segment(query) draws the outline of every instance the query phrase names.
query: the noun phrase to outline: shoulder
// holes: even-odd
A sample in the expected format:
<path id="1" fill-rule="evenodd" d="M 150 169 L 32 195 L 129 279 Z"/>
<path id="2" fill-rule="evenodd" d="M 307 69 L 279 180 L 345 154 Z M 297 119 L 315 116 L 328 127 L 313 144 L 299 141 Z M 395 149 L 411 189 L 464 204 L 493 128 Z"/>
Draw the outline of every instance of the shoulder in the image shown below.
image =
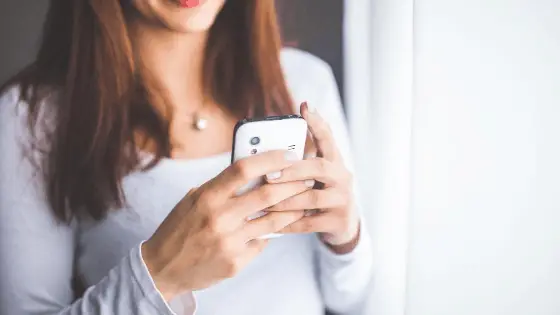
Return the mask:
<path id="1" fill-rule="evenodd" d="M 2 146 L 6 145 L 8 138 L 17 138 L 16 136 L 21 133 L 29 114 L 29 107 L 22 101 L 21 94 L 21 89 L 17 84 L 4 89 L 0 95 L 0 123 L 1 135 L 3 140 Z"/>
<path id="2" fill-rule="evenodd" d="M 333 92 L 328 94 L 337 94 L 338 92 L 336 83 L 332 69 L 328 63 L 316 56 L 304 51 L 294 48 L 284 48 L 281 52 L 281 62 L 287 86 L 290 91 L 295 102 L 299 103 L 303 101 L 308 101 L 317 104 L 322 103 L 326 91 Z"/>
<path id="3" fill-rule="evenodd" d="M 38 109 L 38 113 L 33 117 L 35 122 L 32 129 L 29 123 L 31 116 L 30 107 L 23 95 L 22 88 L 18 85 L 13 85 L 4 89 L 0 95 L 0 147 L 6 152 L 11 149 L 15 152 L 19 151 L 14 146 L 26 146 L 38 139 L 40 144 L 45 138 L 47 132 L 52 130 L 46 126 L 52 126 L 52 115 L 46 115 L 46 108 L 52 108 L 49 106 L 43 106 L 53 101 L 50 95 L 39 100 Z"/>
<path id="4" fill-rule="evenodd" d="M 286 47 L 282 49 L 281 56 L 281 63 L 288 80 L 294 80 L 301 77 L 301 81 L 309 81 L 309 78 L 316 79 L 322 79 L 326 75 L 332 74 L 332 70 L 330 66 L 327 62 L 308 52 L 299 49 Z"/>
<path id="5" fill-rule="evenodd" d="M 12 85 L 4 89 L 0 95 L 0 119 L 4 120 L 9 118 L 12 115 L 18 115 L 18 110 L 20 101 L 21 97 L 21 88 L 17 85 Z"/>

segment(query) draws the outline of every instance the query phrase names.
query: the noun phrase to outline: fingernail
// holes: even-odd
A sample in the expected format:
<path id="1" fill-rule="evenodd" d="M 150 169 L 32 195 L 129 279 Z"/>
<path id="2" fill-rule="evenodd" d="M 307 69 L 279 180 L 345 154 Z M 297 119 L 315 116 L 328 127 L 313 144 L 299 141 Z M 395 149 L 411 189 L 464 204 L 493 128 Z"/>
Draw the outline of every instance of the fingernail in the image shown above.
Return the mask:
<path id="1" fill-rule="evenodd" d="M 310 180 L 305 180 L 305 185 L 310 188 L 313 188 L 315 184 L 315 180 L 309 179 Z"/>
<path id="2" fill-rule="evenodd" d="M 298 157 L 296 153 L 291 151 L 287 151 L 285 154 L 285 159 L 288 161 L 297 161 L 298 159 Z"/>
<path id="3" fill-rule="evenodd" d="M 298 108 L 298 113 L 301 115 L 303 115 L 303 107 L 305 107 L 306 103 L 307 102 L 301 102 L 299 107 Z"/>
<path id="4" fill-rule="evenodd" d="M 306 159 L 307 160 L 316 158 L 318 156 L 315 154 L 305 154 L 304 159 Z"/>
<path id="5" fill-rule="evenodd" d="M 266 175 L 267 179 L 270 180 L 275 180 L 280 178 L 282 174 L 281 171 L 276 171 L 278 172 L 274 172 Z"/>

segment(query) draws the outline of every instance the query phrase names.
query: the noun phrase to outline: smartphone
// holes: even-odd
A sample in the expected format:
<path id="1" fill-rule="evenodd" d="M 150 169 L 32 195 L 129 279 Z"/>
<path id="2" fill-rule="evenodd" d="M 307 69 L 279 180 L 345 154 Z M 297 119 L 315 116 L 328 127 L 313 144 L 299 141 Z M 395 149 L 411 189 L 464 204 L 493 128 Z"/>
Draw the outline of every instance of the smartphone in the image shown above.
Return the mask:
<path id="1" fill-rule="evenodd" d="M 282 116 L 272 116 L 256 119 L 245 119 L 238 122 L 234 129 L 232 155 L 231 162 L 233 163 L 239 160 L 268 151 L 277 150 L 293 151 L 299 160 L 303 159 L 308 131 L 307 123 L 300 115 L 284 115 Z M 253 180 L 245 185 L 238 193 L 238 195 L 243 194 L 256 188 L 265 183 L 264 177 Z M 267 213 L 263 211 L 256 213 L 248 218 L 250 220 L 258 218 Z M 280 234 L 271 234 L 262 238 L 270 238 L 280 236 Z"/>

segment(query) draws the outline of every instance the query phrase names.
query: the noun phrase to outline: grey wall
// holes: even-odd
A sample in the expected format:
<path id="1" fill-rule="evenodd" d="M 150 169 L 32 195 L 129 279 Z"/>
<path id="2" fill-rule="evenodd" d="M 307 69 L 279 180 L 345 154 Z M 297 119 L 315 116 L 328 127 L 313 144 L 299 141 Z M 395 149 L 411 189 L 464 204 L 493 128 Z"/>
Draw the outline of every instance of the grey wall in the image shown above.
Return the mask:
<path id="1" fill-rule="evenodd" d="M 46 8 L 49 1 L 43 0 L 0 0 L 0 82 L 3 82 L 32 60 L 35 54 Z"/>
<path id="2" fill-rule="evenodd" d="M 280 19 L 283 29 L 284 35 L 287 45 L 294 46 L 307 51 L 319 57 L 329 63 L 332 68 L 342 95 L 344 97 L 343 74 L 343 29 L 344 1 L 338 0 L 277 0 L 279 11 Z"/>

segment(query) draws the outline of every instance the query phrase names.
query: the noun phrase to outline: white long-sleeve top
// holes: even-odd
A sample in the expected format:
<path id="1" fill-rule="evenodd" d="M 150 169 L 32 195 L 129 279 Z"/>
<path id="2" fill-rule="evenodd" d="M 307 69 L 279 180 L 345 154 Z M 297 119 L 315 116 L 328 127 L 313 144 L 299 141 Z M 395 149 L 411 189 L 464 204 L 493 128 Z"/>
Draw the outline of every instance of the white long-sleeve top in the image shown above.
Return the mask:
<path id="1" fill-rule="evenodd" d="M 185 293 L 169 303 L 164 300 L 156 288 L 142 259 L 139 245 L 153 234 L 158 226 L 183 196 L 193 187 L 198 186 L 215 176 L 229 165 L 230 153 L 193 160 L 164 159 L 152 170 L 129 174 L 124 180 L 124 191 L 129 204 L 126 208 L 111 212 L 107 218 L 98 222 L 82 221 L 67 225 L 57 224 L 44 195 L 45 186 L 37 172 L 24 156 L 25 145 L 29 138 L 26 121 L 27 111 L 25 104 L 18 104 L 19 89 L 15 87 L 0 97 L 0 314 L 13 315 L 27 314 L 108 315 L 174 314 L 187 315 L 322 315 L 326 309 L 338 314 L 354 314 L 365 297 L 372 270 L 372 252 L 369 236 L 364 225 L 358 246 L 349 254 L 337 255 L 332 252 L 313 235 L 288 235 L 272 240 L 267 248 L 238 275 L 205 290 Z M 281 56 L 287 82 L 295 102 L 307 101 L 315 106 L 319 112 L 330 124 L 338 144 L 351 169 L 350 147 L 338 91 L 330 66 L 317 58 L 296 49 L 284 49 Z M 75 300 L 71 286 L 73 275 L 78 275 L 88 288 L 82 298 Z"/>

